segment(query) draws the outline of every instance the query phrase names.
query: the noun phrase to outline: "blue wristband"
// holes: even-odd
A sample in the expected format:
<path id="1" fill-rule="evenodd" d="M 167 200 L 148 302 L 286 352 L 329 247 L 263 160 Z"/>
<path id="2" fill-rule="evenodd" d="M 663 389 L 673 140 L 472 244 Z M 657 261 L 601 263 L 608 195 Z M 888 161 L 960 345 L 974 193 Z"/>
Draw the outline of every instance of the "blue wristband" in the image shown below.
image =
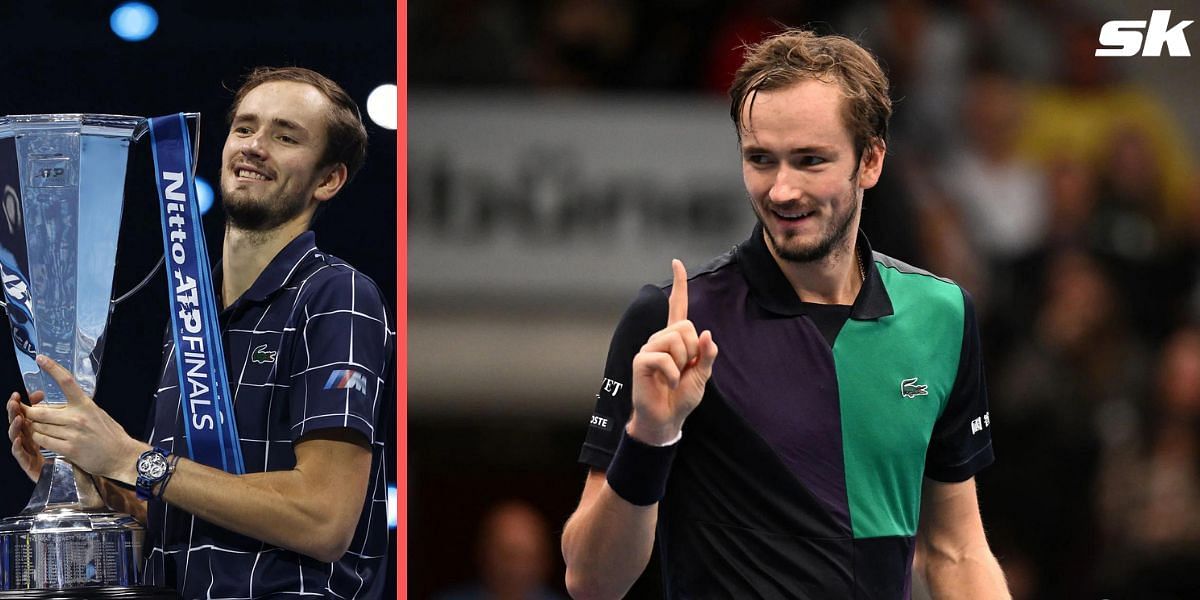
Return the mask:
<path id="1" fill-rule="evenodd" d="M 618 447 L 606 473 L 606 478 L 610 488 L 619 496 L 632 504 L 640 506 L 648 506 L 659 502 L 665 494 L 667 481 L 678 447 L 678 442 L 663 447 L 650 445 L 633 438 L 623 431 Z"/>

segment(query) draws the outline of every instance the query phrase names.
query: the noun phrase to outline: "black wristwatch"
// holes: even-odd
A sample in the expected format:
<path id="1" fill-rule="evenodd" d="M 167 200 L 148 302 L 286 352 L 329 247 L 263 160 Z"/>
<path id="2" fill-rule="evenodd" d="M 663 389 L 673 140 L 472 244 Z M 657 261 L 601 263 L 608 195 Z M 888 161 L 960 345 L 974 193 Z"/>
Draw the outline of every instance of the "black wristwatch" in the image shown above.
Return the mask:
<path id="1" fill-rule="evenodd" d="M 153 495 L 153 487 L 165 479 L 169 473 L 169 464 L 167 458 L 167 452 L 161 448 L 156 447 L 141 454 L 136 465 L 137 477 L 135 486 L 137 497 L 142 500 L 149 500 Z"/>

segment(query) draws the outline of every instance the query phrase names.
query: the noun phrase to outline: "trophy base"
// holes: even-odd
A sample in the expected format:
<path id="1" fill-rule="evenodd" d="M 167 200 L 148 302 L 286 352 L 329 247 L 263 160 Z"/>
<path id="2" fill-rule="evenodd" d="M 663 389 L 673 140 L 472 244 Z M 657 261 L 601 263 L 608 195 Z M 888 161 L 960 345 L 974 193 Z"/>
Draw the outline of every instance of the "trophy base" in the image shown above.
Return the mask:
<path id="1" fill-rule="evenodd" d="M 98 587 L 91 586 L 65 590 L 32 590 L 0 591 L 0 600 L 136 600 L 180 600 L 180 596 L 172 589 L 155 587 Z"/>
<path id="2" fill-rule="evenodd" d="M 69 509 L 54 509 L 47 511 L 20 515 L 0 520 L 0 591 L 16 591 L 26 595 L 50 590 L 65 591 L 86 586 L 130 586 L 138 584 L 144 530 L 131 516 L 110 512 L 85 512 Z"/>

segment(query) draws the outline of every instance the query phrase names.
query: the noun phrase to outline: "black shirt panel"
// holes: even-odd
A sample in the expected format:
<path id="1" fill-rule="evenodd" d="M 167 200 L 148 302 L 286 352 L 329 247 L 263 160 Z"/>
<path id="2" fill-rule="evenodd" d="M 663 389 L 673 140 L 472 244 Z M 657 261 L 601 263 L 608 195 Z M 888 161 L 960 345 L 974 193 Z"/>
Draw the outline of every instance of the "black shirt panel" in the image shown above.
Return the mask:
<path id="1" fill-rule="evenodd" d="M 861 538 L 854 540 L 854 566 L 855 580 L 853 597 L 857 599 L 911 598 L 911 579 L 910 574 L 915 544 L 915 537 L 889 536 L 887 537 Z M 905 577 L 898 579 L 892 575 L 899 572 L 907 573 Z"/>
<path id="2" fill-rule="evenodd" d="M 838 305 L 809 303 L 805 302 L 803 306 L 806 314 L 813 322 L 831 348 L 845 323 L 850 317 L 852 307 L 848 305 Z"/>
<path id="3" fill-rule="evenodd" d="M 991 420 L 989 411 L 979 332 L 973 301 L 969 293 L 963 290 L 964 308 L 964 324 L 962 346 L 957 376 L 944 411 L 935 424 L 930 441 L 926 463 L 926 477 L 947 483 L 964 481 L 993 462 L 994 458 L 990 432 Z"/>
<path id="4" fill-rule="evenodd" d="M 725 400 L 720 390 L 710 382 L 703 401 L 684 424 L 684 434 L 659 514 L 658 535 L 663 562 L 671 567 L 664 572 L 666 595 L 672 598 L 818 598 L 835 590 L 843 591 L 832 597 L 850 597 L 853 540 L 848 525 L 829 512 L 826 505 L 798 480 L 767 442 Z"/>
<path id="5" fill-rule="evenodd" d="M 612 337 L 603 378 L 596 396 L 596 403 L 581 452 L 579 461 L 599 470 L 606 471 L 618 444 L 622 432 L 631 415 L 631 387 L 633 358 L 651 335 L 666 326 L 669 312 L 668 298 L 662 289 L 653 285 L 647 285 L 642 288 L 621 319 Z"/>

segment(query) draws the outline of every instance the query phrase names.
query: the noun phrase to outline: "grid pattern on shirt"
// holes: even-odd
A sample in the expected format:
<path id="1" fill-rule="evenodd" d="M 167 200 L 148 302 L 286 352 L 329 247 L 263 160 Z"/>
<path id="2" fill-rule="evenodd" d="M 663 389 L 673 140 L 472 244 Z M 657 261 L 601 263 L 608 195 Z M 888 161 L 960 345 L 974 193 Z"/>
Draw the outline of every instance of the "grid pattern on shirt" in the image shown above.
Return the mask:
<path id="1" fill-rule="evenodd" d="M 376 284 L 345 263 L 316 249 L 311 231 L 297 238 L 275 257 L 249 291 L 220 315 L 229 382 L 234 394 L 234 411 L 247 472 L 281 471 L 295 467 L 294 443 L 309 432 L 340 427 L 360 432 L 372 447 L 372 465 L 362 512 L 349 551 L 335 563 L 326 563 L 223 529 L 158 500 L 149 503 L 147 583 L 176 587 L 184 598 L 237 600 L 264 597 L 375 598 L 381 594 L 387 565 L 386 464 L 381 415 L 389 402 L 381 396 L 395 334 Z M 152 444 L 187 455 L 173 344 L 168 336 L 150 438 Z"/>

